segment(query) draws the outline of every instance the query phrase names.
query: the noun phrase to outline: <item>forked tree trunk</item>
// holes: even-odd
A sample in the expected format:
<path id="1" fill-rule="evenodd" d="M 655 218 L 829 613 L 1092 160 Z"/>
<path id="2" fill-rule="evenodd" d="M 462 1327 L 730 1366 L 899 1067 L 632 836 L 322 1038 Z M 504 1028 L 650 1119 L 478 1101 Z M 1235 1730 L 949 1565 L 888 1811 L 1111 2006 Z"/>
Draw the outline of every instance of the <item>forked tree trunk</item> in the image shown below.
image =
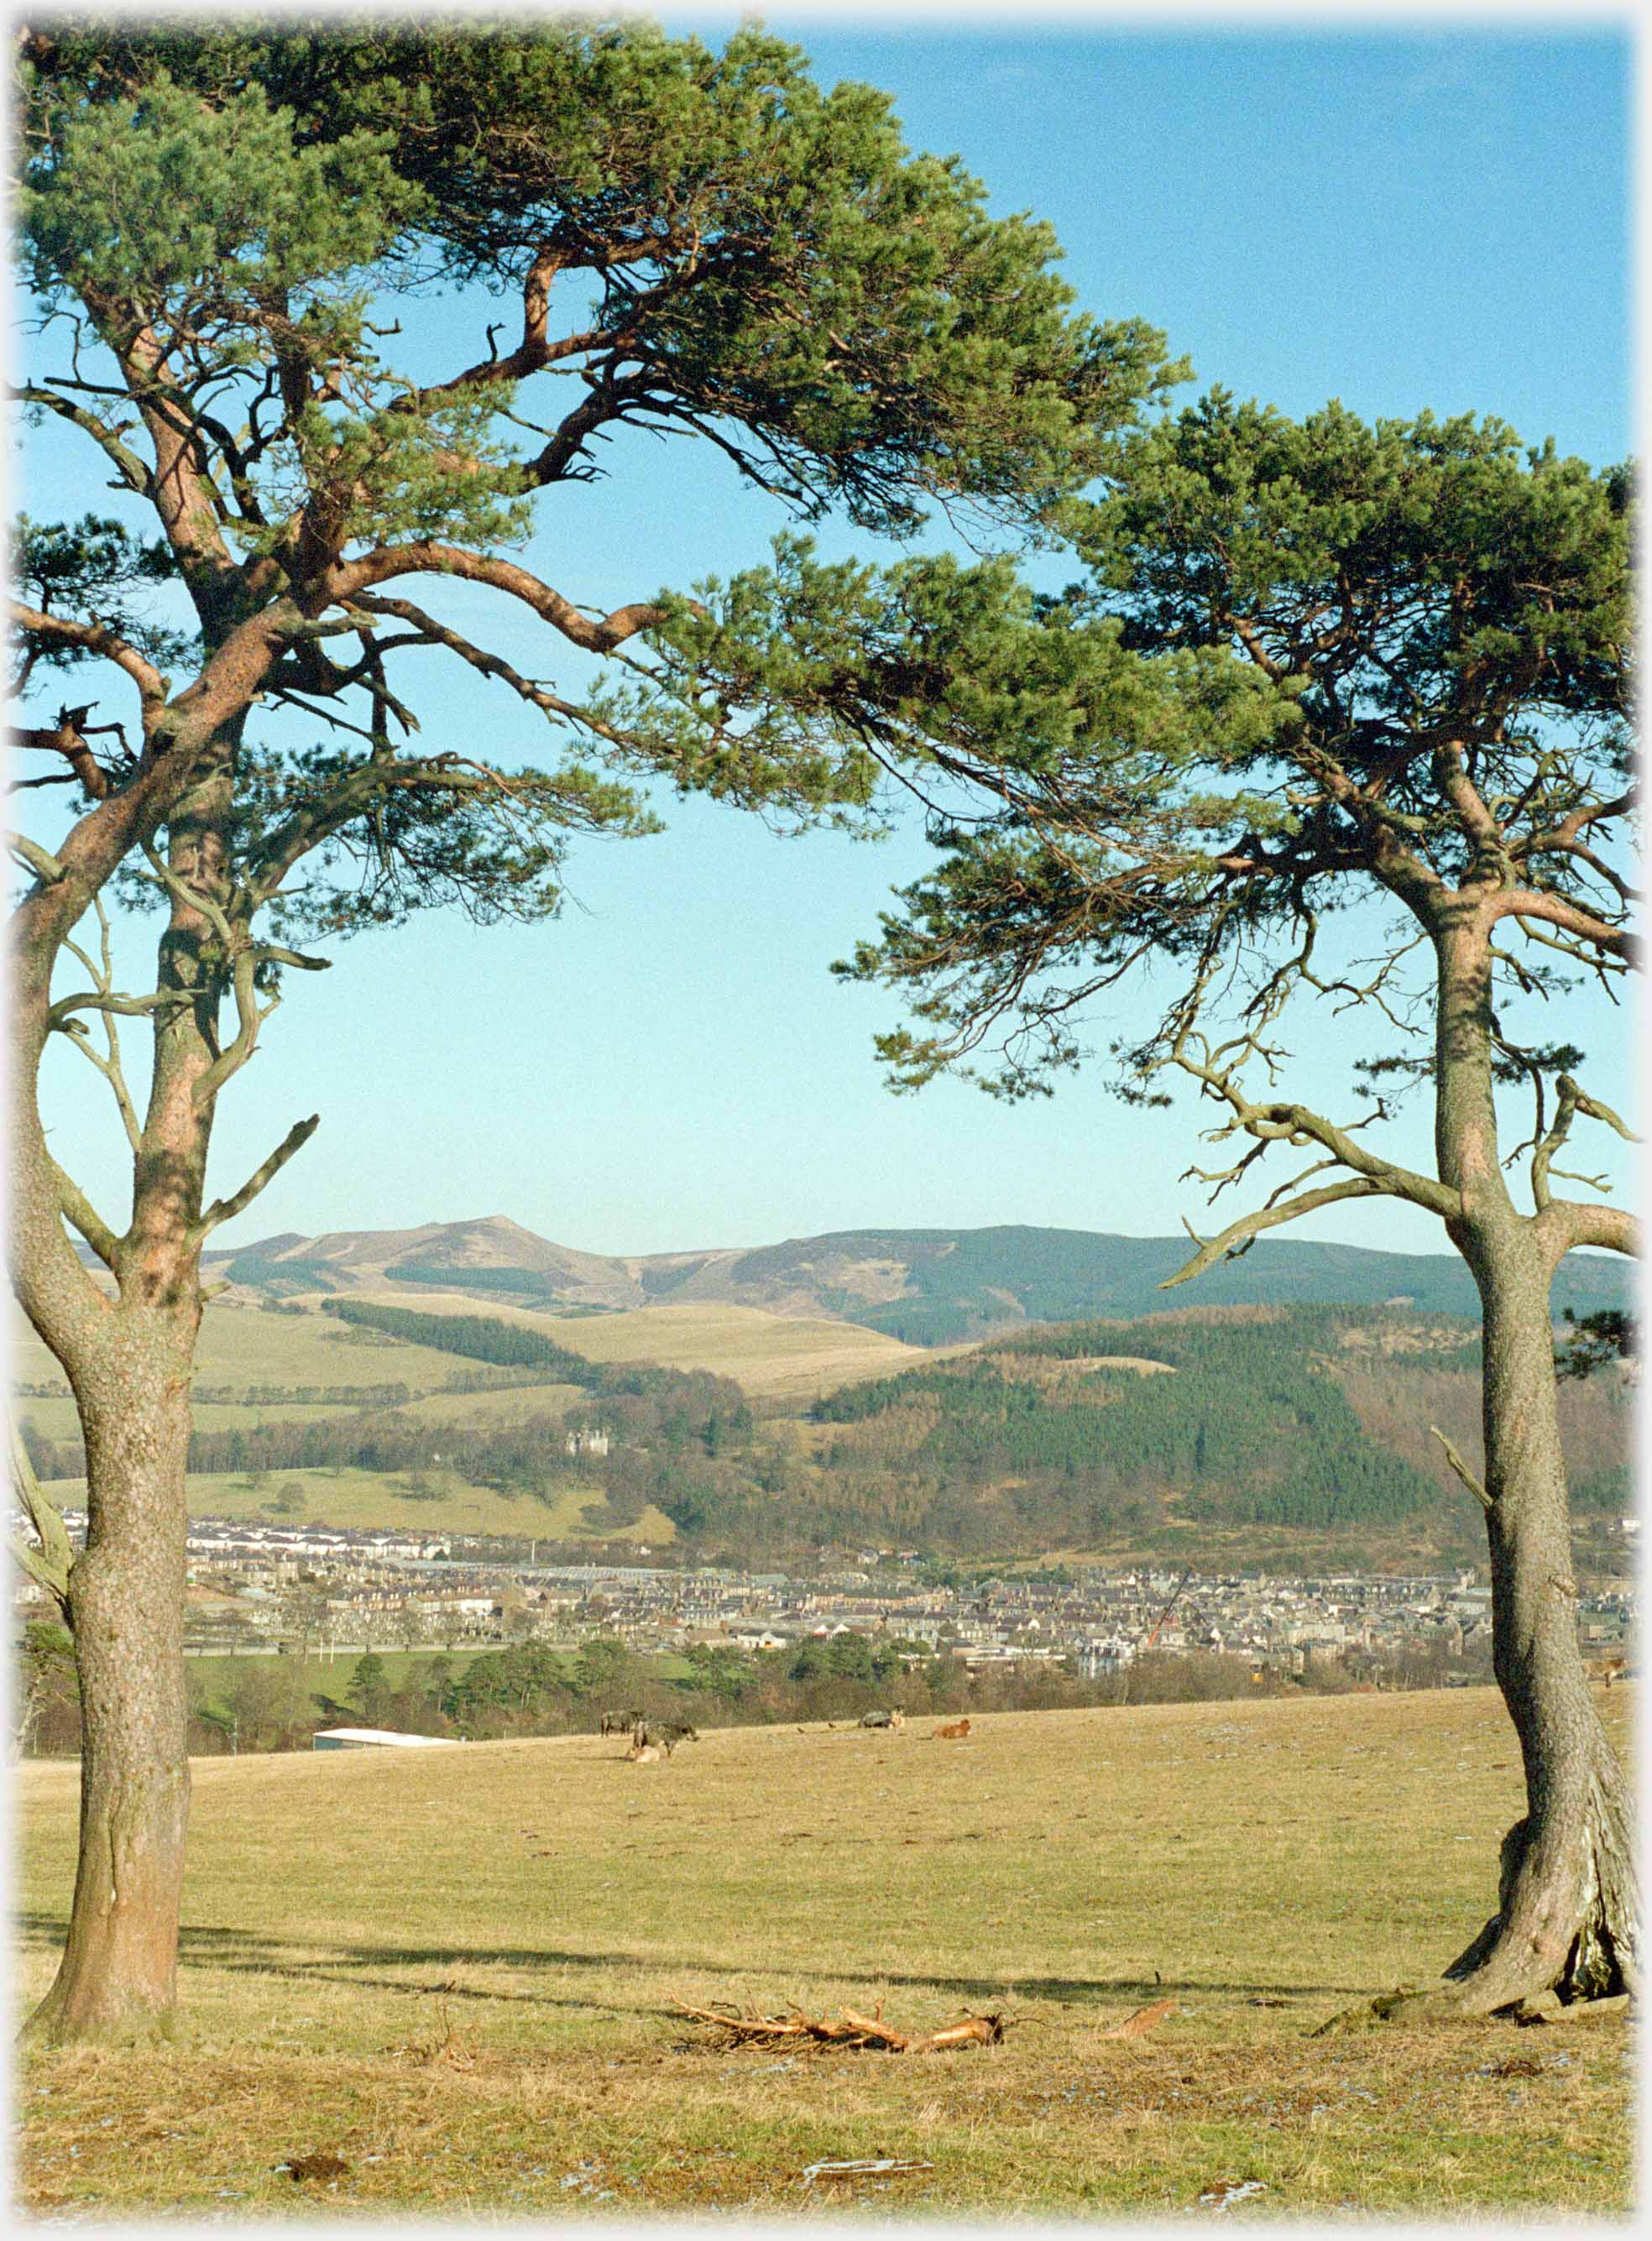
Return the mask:
<path id="1" fill-rule="evenodd" d="M 1640 1895 L 1633 1856 L 1634 1814 L 1622 1771 L 1594 1706 L 1577 1638 L 1567 1489 L 1558 1423 L 1547 1256 L 1523 1225 L 1471 1254 L 1484 1310 L 1483 1403 L 1495 1672 L 1520 1739 L 1528 1810 L 1503 1839 L 1498 1912 L 1448 1971 L 1458 1989 L 1447 1998 L 1463 2012 L 1486 2012 L 1553 1989 L 1563 2003 L 1635 1990 L 1639 1982 Z"/>
<path id="2" fill-rule="evenodd" d="M 177 2004 L 177 1957 L 190 1787 L 184 1657 L 191 1372 L 201 1310 L 197 1237 L 213 1109 L 195 1091 L 215 1056 L 220 973 L 203 953 L 204 919 L 177 897 L 160 948 L 158 987 L 178 1000 L 156 1013 L 154 1070 L 144 1128 L 135 1154 L 133 1222 L 114 1249 L 119 1301 L 47 1335 L 69 1374 L 79 1411 L 89 1474 L 87 1544 L 70 1570 L 69 1606 L 82 1699 L 83 1740 L 78 1862 L 69 1933 L 57 1980 L 28 2028 L 53 2042 L 168 2029 Z M 171 856 L 185 877 L 221 864 L 224 779 L 215 770 L 172 819 Z"/>
<path id="3" fill-rule="evenodd" d="M 28 2035 L 54 2042 L 169 2030 L 176 2006 L 178 1927 L 190 1790 L 183 1662 L 191 1328 L 174 1315 L 125 1309 L 117 1316 L 106 1359 L 77 1381 L 88 1461 L 88 1535 L 70 1576 L 70 1610 L 82 1696 L 83 1739 L 78 1862 L 68 1938 L 55 1983 L 28 2024 Z"/>

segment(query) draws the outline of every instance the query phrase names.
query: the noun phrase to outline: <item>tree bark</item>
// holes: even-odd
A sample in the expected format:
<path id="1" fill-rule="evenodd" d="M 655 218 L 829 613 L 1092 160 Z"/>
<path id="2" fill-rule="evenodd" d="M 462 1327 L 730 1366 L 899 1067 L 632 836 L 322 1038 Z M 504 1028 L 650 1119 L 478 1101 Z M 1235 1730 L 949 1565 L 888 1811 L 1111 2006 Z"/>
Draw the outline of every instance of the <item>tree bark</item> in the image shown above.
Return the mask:
<path id="1" fill-rule="evenodd" d="M 57 1287 L 90 1294 L 68 1314 L 41 1272 L 68 1258 L 32 1096 L 20 1135 L 19 1170 L 30 1184 L 31 1221 L 16 1241 L 20 1294 L 37 1330 L 64 1366 L 76 1397 L 88 1459 L 87 1546 L 70 1568 L 69 1609 L 82 1697 L 81 1814 L 77 1870 L 66 1945 L 56 1981 L 26 2029 L 51 2043 L 168 2030 L 177 2005 L 177 1959 L 190 1785 L 184 1654 L 191 1375 L 201 1313 L 198 1234 L 215 1100 L 196 1093 L 219 1054 L 217 1018 L 226 972 L 221 941 L 195 894 L 214 902 L 224 893 L 234 726 L 220 737 L 219 752 L 171 813 L 168 854 L 180 882 L 159 947 L 158 990 L 177 999 L 155 1013 L 153 1077 L 135 1167 L 132 1221 L 110 1253 L 118 1300 L 102 1299 L 70 1259 Z M 19 978 L 43 1013 L 52 961 L 44 947 L 24 958 Z M 30 1085 L 44 1035 L 30 1043 Z"/>
<path id="2" fill-rule="evenodd" d="M 1498 1910 L 1447 1971 L 1450 1990 L 1377 2003 L 1379 2010 L 1468 2016 L 1493 2012 L 1553 1990 L 1564 2003 L 1634 1990 L 1638 1983 L 1641 1900 L 1633 1852 L 1634 1816 L 1622 1772 L 1594 1706 L 1577 1638 L 1568 1488 L 1559 1427 L 1550 1294 L 1556 1259 L 1533 1217 L 1521 1215 L 1509 1197 L 1498 1154 L 1494 1089 L 1489 920 L 1471 896 L 1460 896 L 1435 935 L 1439 962 L 1435 1129 L 1440 1179 L 1458 1193 L 1461 1210 L 1446 1226 L 1476 1279 L 1483 1316 L 1482 1414 L 1495 1673 L 1520 1741 L 1528 1810 L 1502 1840 Z"/>
<path id="3" fill-rule="evenodd" d="M 81 1687 L 83 1735 L 78 1862 L 69 1934 L 55 1983 L 28 2024 L 28 2035 L 53 2042 L 169 2030 L 175 2009 L 178 1929 L 190 1788 L 183 1654 L 186 1534 L 185 1470 L 190 1428 L 189 1370 L 195 1319 L 125 1308 L 113 1314 L 98 1362 L 72 1371 L 87 1448 L 88 1540 L 70 1575 L 70 1610 Z"/>
<path id="4" fill-rule="evenodd" d="M 1453 2004 L 1465 2012 L 1486 2012 L 1553 1989 L 1563 2003 L 1632 1991 L 1638 1988 L 1641 1904 L 1633 1849 L 1635 1818 L 1623 1774 L 1595 1711 L 1577 1637 L 1567 1489 L 1558 1425 L 1549 1293 L 1553 1270 L 1532 1236 L 1517 1233 L 1470 1254 L 1484 1308 L 1484 1428 L 1490 1509 L 1486 1513 L 1493 1599 L 1494 1670 L 1520 1739 L 1528 1810 L 1503 1839 L 1498 1911 L 1447 1973 L 1459 1986 Z"/>

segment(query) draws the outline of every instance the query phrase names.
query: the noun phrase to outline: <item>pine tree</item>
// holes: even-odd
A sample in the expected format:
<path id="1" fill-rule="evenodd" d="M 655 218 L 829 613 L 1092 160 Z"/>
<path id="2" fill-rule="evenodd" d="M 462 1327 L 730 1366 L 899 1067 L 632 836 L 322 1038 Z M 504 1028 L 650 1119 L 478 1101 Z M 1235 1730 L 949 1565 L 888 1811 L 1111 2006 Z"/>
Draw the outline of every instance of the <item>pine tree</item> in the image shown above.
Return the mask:
<path id="1" fill-rule="evenodd" d="M 790 46 L 744 29 L 719 52 L 634 23 L 505 27 L 152 25 L 119 19 L 59 21 L 18 34 L 15 220 L 37 342 L 23 415 L 73 434 L 124 510 L 22 529 L 12 621 L 23 694 L 73 666 L 83 697 L 13 733 L 45 766 L 26 783 L 36 828 L 13 843 L 31 880 L 14 920 L 13 1272 L 23 1307 L 78 1395 L 90 1482 L 87 1547 L 69 1566 L 34 1495 L 43 1542 L 29 1558 L 71 1620 L 87 1711 L 79 1868 L 65 1957 L 33 2028 L 57 2039 L 163 2021 L 171 2009 L 189 1790 L 181 1642 L 190 1375 L 204 1299 L 200 1253 L 310 1139 L 318 1119 L 301 1118 L 244 1182 L 211 1197 L 207 1160 L 219 1098 L 246 1066 L 287 983 L 330 962 L 315 944 L 446 906 L 483 922 L 554 916 L 571 840 L 651 831 L 650 779 L 793 822 L 861 816 L 878 767 L 864 743 L 816 736 L 808 679 L 791 673 L 780 623 L 753 611 L 742 626 L 752 679 L 732 697 L 652 652 L 652 632 L 697 608 L 682 584 L 589 613 L 522 556 L 537 518 L 600 473 L 609 444 L 650 437 L 706 445 L 789 519 L 838 513 L 872 534 L 910 531 L 936 505 L 1020 533 L 1045 518 L 1161 373 L 1156 337 L 1075 317 L 1042 224 L 987 217 L 983 190 L 953 163 L 908 153 L 883 95 L 854 84 L 821 91 Z M 132 1156 L 130 1216 L 110 1220 L 54 1157 L 37 1091 L 52 1037 L 79 1049 L 110 1088 Z M 421 743 L 411 679 L 432 658 L 458 666 L 497 720 L 451 746 Z M 164 918 L 153 985 L 117 985 L 110 909 L 130 899 Z M 434 375 L 396 315 L 425 326 L 434 298 L 452 355 Z M 151 1037 L 147 1097 L 130 1087 L 119 1024 L 137 1020 Z M 545 675 L 558 651 L 589 659 L 600 681 L 566 688 Z M 526 666 L 504 651 L 525 627 L 545 646 Z M 512 763 L 512 714 L 540 745 Z M 70 1228 L 104 1266 L 105 1289 L 81 1265 Z M 96 722 L 99 695 L 119 691 L 124 712 Z"/>

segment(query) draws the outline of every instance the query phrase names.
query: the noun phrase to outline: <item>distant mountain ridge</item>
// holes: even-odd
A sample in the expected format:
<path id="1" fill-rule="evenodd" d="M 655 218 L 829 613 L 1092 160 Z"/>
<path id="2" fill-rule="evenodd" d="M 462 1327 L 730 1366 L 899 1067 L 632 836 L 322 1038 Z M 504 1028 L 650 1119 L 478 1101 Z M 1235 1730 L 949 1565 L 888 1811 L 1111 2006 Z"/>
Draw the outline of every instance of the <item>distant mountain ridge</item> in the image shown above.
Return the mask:
<path id="1" fill-rule="evenodd" d="M 217 1277 L 244 1292 L 271 1298 L 368 1290 L 413 1299 L 438 1289 L 565 1315 L 712 1303 L 846 1321 L 920 1345 L 955 1342 L 1030 1322 L 1140 1315 L 1191 1305 L 1409 1305 L 1428 1312 L 1476 1316 L 1478 1302 L 1467 1267 L 1454 1254 L 1417 1254 L 1297 1240 L 1260 1240 L 1241 1257 L 1167 1294 L 1156 1288 L 1187 1261 L 1187 1241 L 1013 1225 L 972 1229 L 863 1229 L 786 1241 L 772 1246 L 649 1255 L 600 1255 L 557 1245 L 503 1215 L 386 1231 L 335 1231 L 311 1237 L 291 1232 L 206 1254 Z M 1553 1304 L 1582 1313 L 1630 1302 L 1633 1269 L 1611 1256 L 1572 1254 L 1561 1265 Z"/>

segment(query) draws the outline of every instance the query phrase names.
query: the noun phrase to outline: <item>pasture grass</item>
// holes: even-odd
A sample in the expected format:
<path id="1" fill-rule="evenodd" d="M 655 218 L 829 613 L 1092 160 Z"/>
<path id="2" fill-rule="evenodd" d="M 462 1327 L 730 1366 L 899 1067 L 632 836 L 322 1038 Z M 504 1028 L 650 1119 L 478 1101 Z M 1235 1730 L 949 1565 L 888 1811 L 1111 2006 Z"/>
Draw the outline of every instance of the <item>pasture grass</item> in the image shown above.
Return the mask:
<path id="1" fill-rule="evenodd" d="M 339 1702 L 348 1700 L 355 1668 L 367 1651 L 354 1646 L 324 1651 L 312 1649 L 306 1656 L 293 1649 L 283 1654 L 267 1648 L 246 1649 L 226 1654 L 189 1653 L 186 1668 L 204 1709 L 228 1714 L 237 1687 L 251 1668 L 262 1671 L 279 1654 L 281 1674 L 305 1702 L 319 1691 Z M 445 1642 L 434 1641 L 410 1649 L 375 1644 L 371 1652 L 384 1667 L 386 1686 L 393 1694 L 415 1673 L 436 1661 L 445 1662 L 456 1674 L 505 1652 L 498 1641 L 460 1638 L 450 1651 Z M 680 1654 L 666 1653 L 639 1659 L 642 1679 L 658 1684 L 689 1677 L 694 1669 Z M 567 1659 L 578 1653 L 566 1644 L 557 1653 Z"/>
<path id="2" fill-rule="evenodd" d="M 414 1534 L 509 1535 L 545 1538 L 578 1535 L 585 1511 L 602 1503 L 601 1489 L 570 1479 L 541 1495 L 525 1491 L 512 1494 L 473 1484 L 446 1466 L 425 1464 L 419 1473 L 431 1490 L 425 1495 L 407 1491 L 403 1473 L 378 1473 L 346 1467 L 269 1470 L 255 1485 L 246 1474 L 191 1474 L 187 1484 L 191 1514 L 291 1526 L 307 1523 L 345 1529 L 394 1529 Z M 285 1517 L 271 1508 L 289 1486 L 300 1490 L 304 1508 Z"/>
<path id="3" fill-rule="evenodd" d="M 732 1378 L 767 1404 L 806 1403 L 848 1381 L 893 1374 L 969 1349 L 962 1345 L 926 1349 L 853 1324 L 705 1302 L 572 1318 L 423 1286 L 418 1291 L 353 1289 L 347 1296 L 440 1315 L 466 1314 L 533 1328 L 587 1361 L 620 1364 L 650 1361 L 683 1369 L 702 1368 Z M 194 1368 L 197 1386 L 209 1388 L 406 1384 L 414 1394 L 437 1396 L 425 1407 L 433 1415 L 481 1404 L 477 1422 L 488 1411 L 489 1397 L 447 1395 L 444 1389 L 468 1364 L 465 1357 L 400 1340 L 385 1345 L 362 1339 L 354 1328 L 317 1312 L 294 1315 L 217 1302 L 204 1315 Z M 13 1317 L 13 1374 L 19 1381 L 62 1381 L 62 1368 L 31 1328 Z M 21 1405 L 47 1436 L 67 1437 L 74 1424 L 72 1401 L 30 1398 Z M 516 1392 L 530 1408 L 565 1406 L 573 1389 L 541 1384 L 492 1389 Z M 314 1413 L 301 1403 L 262 1407 L 260 1415 L 283 1421 Z"/>
<path id="4" fill-rule="evenodd" d="M 594 1362 L 622 1364 L 647 1360 L 680 1369 L 702 1369 L 736 1380 L 752 1398 L 769 1407 L 803 1406 L 848 1382 L 893 1375 L 971 1349 L 973 1342 L 933 1348 L 913 1346 L 862 1327 L 818 1318 L 778 1314 L 752 1308 L 705 1302 L 669 1305 L 576 1318 L 482 1301 L 472 1295 L 421 1287 L 419 1305 L 425 1313 L 491 1316 L 542 1331 L 558 1343 Z M 410 1304 L 406 1293 L 364 1290 L 355 1296 L 403 1306 Z"/>
<path id="5" fill-rule="evenodd" d="M 609 1521 L 601 1488 L 572 1478 L 540 1495 L 477 1486 L 444 1466 L 425 1468 L 430 1494 L 408 1492 L 403 1473 L 383 1474 L 344 1467 L 272 1468 L 255 1483 L 247 1474 L 190 1474 L 185 1484 L 191 1516 L 245 1520 L 285 1527 L 315 1526 L 368 1531 L 391 1529 L 422 1535 L 490 1535 L 665 1548 L 676 1538 L 672 1522 L 651 1502 L 629 1526 Z M 45 1494 L 61 1507 L 84 1506 L 86 1490 L 84 1478 L 44 1482 Z M 303 1505 L 289 1515 L 276 1507 L 288 1488 L 298 1489 Z"/>
<path id="6" fill-rule="evenodd" d="M 367 1386 L 400 1381 L 415 1392 L 438 1391 L 468 1364 L 448 1352 L 399 1341 L 384 1345 L 363 1340 L 335 1318 L 318 1314 L 293 1316 L 215 1301 L 204 1313 L 195 1359 L 194 1382 L 206 1388 Z M 41 1340 L 19 1318 L 14 1318 L 13 1373 L 19 1381 L 63 1380 L 63 1368 Z M 278 1408 L 267 1413 L 284 1418 L 287 1409 Z"/>
<path id="7" fill-rule="evenodd" d="M 18 2066 L 20 2201 L 34 2214 L 384 2217 L 411 2210 L 446 2216 L 1062 2212 L 1099 2217 L 1186 2212 L 1218 2181 L 1260 2183 L 1234 2217 L 1622 2213 L 1631 2199 L 1629 2040 L 1619 2004 L 1523 2030 L 1504 2022 L 1311 2036 L 1312 2027 L 1380 1990 L 1434 1976 L 1488 1911 L 1498 1837 L 1522 1805 L 1516 1750 L 1495 1693 L 1470 1691 L 1000 1716 L 963 1743 L 817 1726 L 712 1731 L 658 1765 L 634 1765 L 598 1737 L 197 1763 L 183 1939 L 183 2025 L 170 2044 L 27 2053 Z M 672 2013 L 672 1997 L 828 2010 L 882 2000 L 897 2025 L 933 2028 L 966 2007 L 1018 2017 L 1002 2046 L 926 2057 L 732 2047 Z M 37 1998 L 50 1980 L 72 1880 L 76 1769 L 42 1763 L 23 1769 L 20 1996 Z M 924 2165 L 910 2173 L 806 2177 L 818 2161 L 886 2157 Z M 1177 2011 L 1134 2040 L 1104 2035 L 1140 2005 L 1170 1997 Z M 277 2165 L 317 2151 L 341 2157 L 348 2171 L 298 2185 Z M 1631 1689 L 1601 1699 L 1622 1749 Z"/>

